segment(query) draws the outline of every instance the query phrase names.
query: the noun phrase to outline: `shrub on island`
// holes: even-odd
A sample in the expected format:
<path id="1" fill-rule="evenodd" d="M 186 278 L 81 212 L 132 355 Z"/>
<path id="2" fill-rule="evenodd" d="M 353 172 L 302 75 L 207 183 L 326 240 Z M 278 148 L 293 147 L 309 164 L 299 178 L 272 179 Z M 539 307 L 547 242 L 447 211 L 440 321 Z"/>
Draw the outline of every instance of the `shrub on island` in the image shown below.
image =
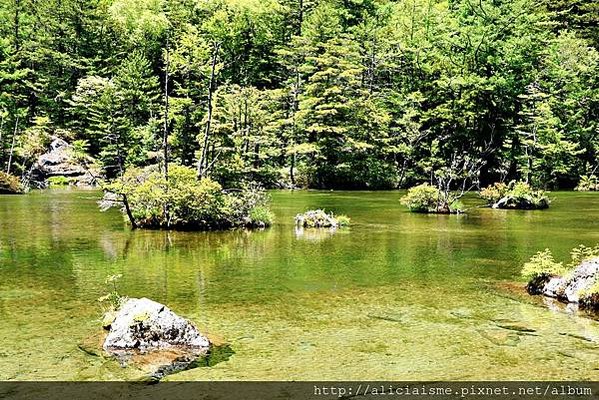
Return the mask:
<path id="1" fill-rule="evenodd" d="M 533 189 L 528 183 L 520 181 L 512 181 L 508 184 L 502 183 L 496 183 L 485 188 L 480 193 L 480 197 L 486 201 L 491 208 L 512 209 L 522 209 L 526 210 L 539 209 L 545 209 L 549 207 L 550 201 L 545 191 Z"/>
<path id="2" fill-rule="evenodd" d="M 425 183 L 408 189 L 407 195 L 401 199 L 401 203 L 409 208 L 410 212 L 423 213 L 452 214 L 462 213 L 465 210 L 462 204 L 456 197 L 450 193 L 446 194 L 437 188 L 429 185 L 428 183 Z"/>
<path id="3" fill-rule="evenodd" d="M 137 169 L 130 169 L 120 178 L 105 186 L 106 195 L 100 204 L 104 210 L 116 204 L 122 206 L 122 210 L 134 227 L 154 229 L 206 230 L 220 230 L 238 227 L 253 228 L 263 228 L 271 225 L 274 218 L 268 206 L 268 198 L 263 189 L 252 184 L 237 190 L 224 191 L 220 184 L 208 178 L 197 179 L 195 169 L 175 165 L 170 168 L 168 180 L 164 177 L 163 173 L 155 168 Z"/>
<path id="4" fill-rule="evenodd" d="M 561 262 L 557 262 L 549 249 L 537 253 L 522 268 L 522 275 L 528 282 L 526 287 L 529 294 L 534 295 L 543 295 L 555 298 L 566 303 L 577 303 L 582 308 L 587 308 L 599 311 L 599 246 L 593 247 L 587 247 L 582 245 L 571 250 L 571 260 L 566 266 Z"/>
<path id="5" fill-rule="evenodd" d="M 574 190 L 579 191 L 599 191 L 599 180 L 597 176 L 593 174 L 589 175 L 584 175 L 580 177 L 580 180 L 578 184 L 575 188 Z"/>
<path id="6" fill-rule="evenodd" d="M 297 214 L 295 218 L 295 222 L 297 226 L 305 228 L 335 228 L 350 226 L 350 218 L 344 215 L 335 215 L 332 213 L 328 213 L 324 210 L 318 209 L 316 210 L 310 210 L 302 214 Z"/>
<path id="7" fill-rule="evenodd" d="M 2 172 L 0 172 L 0 194 L 19 194 L 24 193 L 24 189 L 18 177 Z"/>

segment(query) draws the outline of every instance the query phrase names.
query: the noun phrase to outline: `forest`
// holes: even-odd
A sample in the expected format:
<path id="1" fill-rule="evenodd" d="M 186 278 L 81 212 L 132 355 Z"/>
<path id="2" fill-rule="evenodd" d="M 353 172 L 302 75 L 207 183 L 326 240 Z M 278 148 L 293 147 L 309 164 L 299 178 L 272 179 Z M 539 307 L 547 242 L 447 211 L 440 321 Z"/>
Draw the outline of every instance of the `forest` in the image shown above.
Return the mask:
<path id="1" fill-rule="evenodd" d="M 593 176 L 599 165 L 599 4 L 593 0 L 144 0 L 3 0 L 0 4 L 0 170 L 24 179 L 53 137 L 63 138 L 85 157 L 90 156 L 108 179 L 122 175 L 128 168 L 174 164 L 193 168 L 199 177 L 208 177 L 229 188 L 251 180 L 268 187 L 371 189 L 405 188 L 424 182 L 451 186 L 463 182 L 481 187 L 499 181 L 521 180 L 544 189 L 573 188 L 583 176 Z"/>

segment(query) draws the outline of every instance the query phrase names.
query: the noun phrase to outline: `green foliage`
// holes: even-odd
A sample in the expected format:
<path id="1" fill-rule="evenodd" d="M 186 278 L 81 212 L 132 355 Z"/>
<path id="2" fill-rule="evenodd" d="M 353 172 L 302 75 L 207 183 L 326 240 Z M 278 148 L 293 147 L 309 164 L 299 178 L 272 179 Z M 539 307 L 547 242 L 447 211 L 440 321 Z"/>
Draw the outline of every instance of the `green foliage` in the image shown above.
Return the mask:
<path id="1" fill-rule="evenodd" d="M 545 191 L 533 189 L 528 183 L 520 181 L 512 181 L 508 184 L 502 183 L 496 183 L 480 191 L 480 197 L 487 201 L 487 203 L 495 208 L 520 209 L 543 209 L 549 207 L 550 201 Z"/>
<path id="2" fill-rule="evenodd" d="M 109 329 L 116 315 L 116 313 L 127 300 L 127 296 L 122 296 L 118 291 L 117 286 L 117 282 L 122 278 L 122 274 L 113 274 L 115 275 L 110 275 L 104 280 L 109 292 L 97 299 L 102 306 L 103 310 L 102 325 L 105 329 Z"/>
<path id="3" fill-rule="evenodd" d="M 215 230 L 236 227 L 264 227 L 272 224 L 273 218 L 267 207 L 267 197 L 259 187 L 249 186 L 237 191 L 225 192 L 218 183 L 208 178 L 198 180 L 194 169 L 181 166 L 171 166 L 167 182 L 162 171 L 151 169 L 129 169 L 124 176 L 103 187 L 107 192 L 125 197 L 135 223 L 138 227 L 172 229 Z"/>
<path id="4" fill-rule="evenodd" d="M 207 1 L 112 0 L 108 1 L 40 0 L 33 3 L 12 1 L 0 2 L 0 170 L 25 177 L 52 134 L 83 144 L 77 148 L 78 159 L 97 158 L 107 178 L 120 176 L 129 168 L 164 164 L 164 146 L 171 161 L 186 166 L 200 165 L 199 171 L 226 187 L 239 187 L 247 181 L 257 181 L 268 187 L 353 188 L 370 189 L 409 187 L 428 180 L 442 192 L 442 212 L 457 211 L 454 201 L 473 186 L 501 180 L 523 180 L 537 187 L 573 187 L 579 178 L 599 164 L 599 84 L 596 71 L 599 66 L 596 1 L 531 1 L 397 1 L 231 0 Z"/>
<path id="5" fill-rule="evenodd" d="M 577 267 L 583 262 L 587 260 L 599 257 L 599 245 L 593 247 L 589 247 L 581 245 L 573 249 L 570 254 L 571 258 L 570 262 L 566 266 L 561 262 L 557 262 L 554 258 L 550 250 L 546 249 L 535 254 L 524 266 L 522 270 L 522 276 L 529 280 L 529 281 L 542 276 L 562 276 L 566 275 Z"/>
<path id="6" fill-rule="evenodd" d="M 508 185 L 502 182 L 496 182 L 494 184 L 482 189 L 479 194 L 481 198 L 487 201 L 489 205 L 495 204 L 509 193 L 509 189 Z"/>
<path id="7" fill-rule="evenodd" d="M 436 187 L 430 186 L 427 182 L 409 189 L 407 194 L 401 200 L 401 204 L 409 208 L 411 212 L 422 213 L 461 213 L 465 211 L 465 207 L 459 200 L 455 194 L 443 192 Z"/>
<path id="8" fill-rule="evenodd" d="M 594 258 L 599 257 L 599 245 L 591 248 L 583 245 L 579 245 L 579 246 L 573 249 L 570 254 L 571 256 L 571 261 L 569 264 L 569 268 L 574 268 L 581 264 L 584 261 Z"/>
<path id="9" fill-rule="evenodd" d="M 117 288 L 117 282 L 122 278 L 122 274 L 114 274 L 116 275 L 111 275 L 106 278 L 105 282 L 109 289 L 108 293 L 99 298 L 98 297 L 98 302 L 108 305 L 109 309 L 114 310 L 118 310 L 126 298 L 120 295 Z"/>
<path id="10" fill-rule="evenodd" d="M 535 254 L 527 263 L 525 263 L 521 273 L 523 277 L 530 281 L 541 276 L 560 276 L 567 272 L 567 270 L 561 262 L 556 262 L 550 250 L 546 249 Z"/>
<path id="11" fill-rule="evenodd" d="M 437 188 L 429 185 L 428 183 L 425 183 L 409 189 L 407 195 L 401 199 L 401 203 L 409 208 L 411 212 L 428 213 L 434 213 L 438 211 L 440 207 L 441 195 Z"/>
<path id="12" fill-rule="evenodd" d="M 257 227 L 264 227 L 272 225 L 274 221 L 274 213 L 268 208 L 264 206 L 256 206 L 250 210 L 249 216 L 250 224 Z"/>
<path id="13" fill-rule="evenodd" d="M 575 189 L 575 190 L 580 191 L 598 191 L 599 189 L 599 181 L 597 176 L 593 174 L 589 175 L 585 175 L 581 176 L 579 181 Z"/>
<path id="14" fill-rule="evenodd" d="M 69 186 L 72 182 L 72 180 L 67 177 L 63 176 L 54 176 L 47 179 L 49 186 L 52 187 Z"/>
<path id="15" fill-rule="evenodd" d="M 23 188 L 18 177 L 2 172 L 0 172 L 0 194 L 5 193 L 14 194 L 23 193 Z"/>
<path id="16" fill-rule="evenodd" d="M 351 220 L 348 216 L 344 215 L 336 215 L 335 217 L 337 220 L 338 226 L 342 227 L 346 227 L 350 225 L 351 221 Z"/>

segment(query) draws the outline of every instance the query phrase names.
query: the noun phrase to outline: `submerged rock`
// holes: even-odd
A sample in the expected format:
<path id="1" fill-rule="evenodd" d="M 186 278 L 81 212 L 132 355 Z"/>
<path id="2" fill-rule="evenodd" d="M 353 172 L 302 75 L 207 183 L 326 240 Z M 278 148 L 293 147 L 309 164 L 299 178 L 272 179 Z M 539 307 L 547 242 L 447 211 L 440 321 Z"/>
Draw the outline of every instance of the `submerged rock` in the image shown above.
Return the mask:
<path id="1" fill-rule="evenodd" d="M 47 152 L 39 157 L 32 169 L 30 175 L 30 181 L 33 185 L 41 188 L 45 188 L 54 180 L 62 184 L 71 184 L 79 186 L 95 186 L 99 173 L 86 165 L 93 164 L 93 160 L 89 157 L 82 161 L 75 156 L 72 150 L 72 146 L 61 138 L 54 137 Z"/>
<path id="2" fill-rule="evenodd" d="M 595 258 L 584 261 L 570 273 L 565 276 L 552 276 L 545 274 L 536 277 L 527 284 L 527 291 L 533 295 L 543 295 L 549 297 L 555 298 L 563 302 L 580 304 L 582 307 L 599 309 L 599 294 L 593 292 L 593 287 L 598 282 L 599 274 L 599 258 Z"/>
<path id="3" fill-rule="evenodd" d="M 149 350 L 178 348 L 188 350 L 197 355 L 204 355 L 208 353 L 210 346 L 210 342 L 207 337 L 203 336 L 192 323 L 177 315 L 164 305 L 145 298 L 138 299 L 132 298 L 125 302 L 117 312 L 110 326 L 110 330 L 106 338 L 103 346 L 106 351 L 114 353 L 123 350 L 140 350 L 145 351 Z"/>

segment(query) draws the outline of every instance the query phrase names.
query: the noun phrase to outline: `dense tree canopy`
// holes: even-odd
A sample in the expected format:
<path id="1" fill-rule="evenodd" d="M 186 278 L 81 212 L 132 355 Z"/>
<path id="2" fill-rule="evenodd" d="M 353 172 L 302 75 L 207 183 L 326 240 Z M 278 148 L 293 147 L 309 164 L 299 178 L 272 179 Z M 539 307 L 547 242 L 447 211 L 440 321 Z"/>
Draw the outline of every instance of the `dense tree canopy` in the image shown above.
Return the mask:
<path id="1" fill-rule="evenodd" d="M 438 186 L 453 185 L 464 179 L 479 185 L 515 179 L 546 187 L 574 187 L 581 176 L 591 174 L 599 167 L 599 7 L 594 0 L 321 0 L 7 0 L 0 2 L 0 166 L 3 172 L 26 175 L 53 135 L 75 142 L 100 162 L 108 178 L 122 174 L 127 167 L 164 164 L 164 160 L 195 168 L 199 177 L 211 177 L 227 187 L 252 179 L 271 187 L 282 182 L 306 187 L 395 188 L 428 181 Z"/>

